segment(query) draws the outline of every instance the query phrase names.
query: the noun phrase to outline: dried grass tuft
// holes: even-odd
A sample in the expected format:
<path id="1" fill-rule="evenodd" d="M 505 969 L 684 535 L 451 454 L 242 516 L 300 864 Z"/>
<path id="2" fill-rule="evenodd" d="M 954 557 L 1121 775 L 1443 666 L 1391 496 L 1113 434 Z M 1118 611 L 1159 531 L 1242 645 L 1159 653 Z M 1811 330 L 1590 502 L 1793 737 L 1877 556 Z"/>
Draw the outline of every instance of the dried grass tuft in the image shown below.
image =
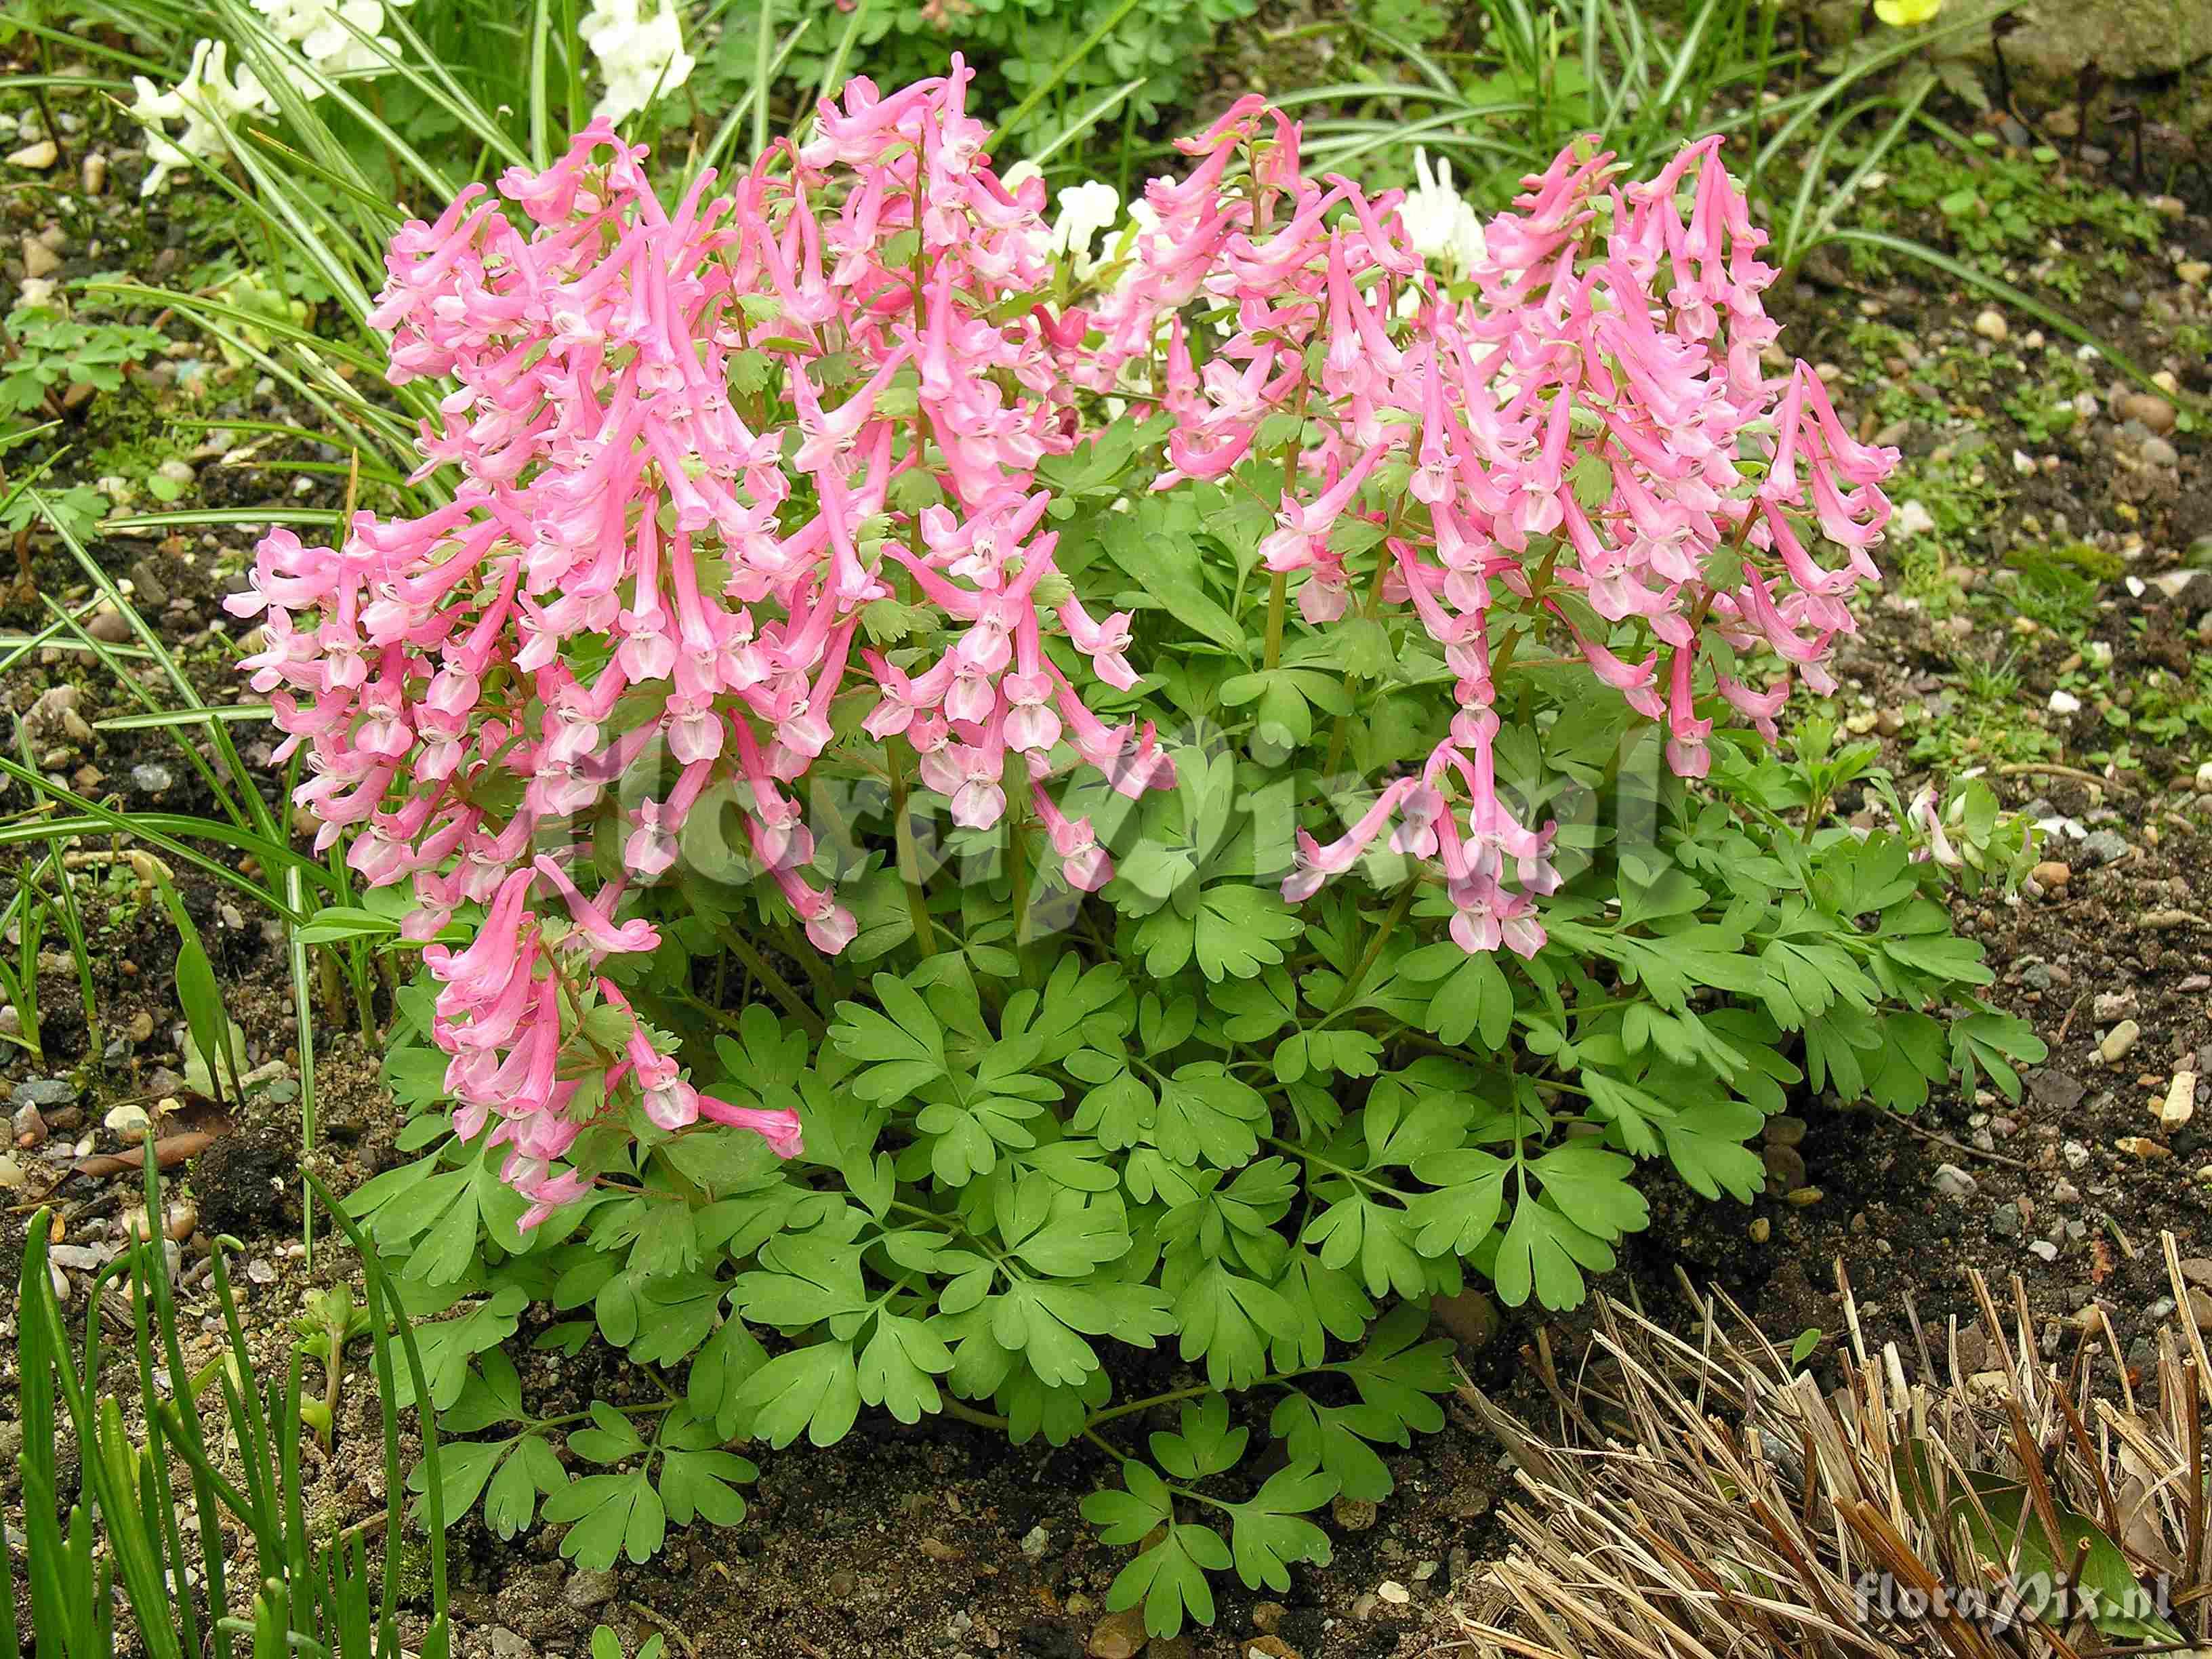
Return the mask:
<path id="1" fill-rule="evenodd" d="M 1511 1453 L 1519 1495 L 1502 1513 L 1514 1545 L 1480 1575 L 1455 1613 L 1474 1651 L 1522 1659 L 2087 1659 L 2124 1654 L 2189 1653 L 2212 1644 L 2212 1559 L 2205 1476 L 2206 1342 L 2185 1314 L 2160 1334 L 2154 1388 L 2132 1385 L 2115 1334 L 2100 1312 L 2063 1362 L 2041 1354 L 2021 1281 L 2002 1311 L 1978 1273 L 1968 1276 L 1978 1311 L 1980 1370 L 1961 1364 L 1959 1323 L 1937 1334 L 1940 1356 L 1913 1314 L 1915 1382 L 1895 1344 L 1869 1351 L 1848 1279 L 1838 1267 L 1845 1317 L 1842 1387 L 1826 1394 L 1726 1297 L 1692 1300 L 1700 1314 L 1686 1338 L 1617 1303 L 1602 1304 L 1589 1362 L 1579 1383 L 1553 1386 L 1565 1430 L 1560 1444 L 1533 1434 L 1462 1379 L 1462 1397 Z M 2007 1592 L 2038 1576 L 2105 1590 L 2103 1612 Z M 1978 1589 L 1984 1606 L 1907 1617 L 1904 1590 Z M 2164 1579 L 2167 1616 L 2119 1617 L 2112 1594 L 2134 1587 L 2153 1595 Z M 1859 1590 L 1865 1574 L 1888 1576 L 1889 1611 Z M 2164 1249 L 2177 1302 L 2189 1305 L 2172 1236 Z"/>

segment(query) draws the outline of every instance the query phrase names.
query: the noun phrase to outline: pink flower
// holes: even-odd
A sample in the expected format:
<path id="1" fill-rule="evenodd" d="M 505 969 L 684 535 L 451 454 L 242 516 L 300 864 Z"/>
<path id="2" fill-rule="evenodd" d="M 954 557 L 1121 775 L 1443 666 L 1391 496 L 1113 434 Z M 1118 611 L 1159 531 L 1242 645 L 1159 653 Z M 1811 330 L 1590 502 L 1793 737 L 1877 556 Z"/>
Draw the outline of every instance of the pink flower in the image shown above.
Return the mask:
<path id="1" fill-rule="evenodd" d="M 701 1095 L 696 1097 L 699 1115 L 708 1121 L 749 1129 L 763 1136 L 779 1158 L 788 1159 L 803 1154 L 804 1147 L 800 1121 L 797 1113 L 788 1109 L 765 1109 L 738 1107 L 710 1096 Z"/>

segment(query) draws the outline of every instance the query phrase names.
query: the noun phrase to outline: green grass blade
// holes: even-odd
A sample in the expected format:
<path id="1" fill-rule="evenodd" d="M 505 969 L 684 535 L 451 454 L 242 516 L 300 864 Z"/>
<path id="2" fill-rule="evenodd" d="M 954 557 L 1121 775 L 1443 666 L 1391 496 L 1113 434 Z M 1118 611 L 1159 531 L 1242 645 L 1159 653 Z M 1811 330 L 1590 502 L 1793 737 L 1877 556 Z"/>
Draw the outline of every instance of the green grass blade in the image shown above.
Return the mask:
<path id="1" fill-rule="evenodd" d="M 540 172 L 551 166 L 551 125 L 548 84 L 550 57 L 551 0 L 535 0 L 532 33 L 529 79 L 529 116 L 532 164 Z"/>
<path id="2" fill-rule="evenodd" d="M 40 596 L 52 612 L 76 635 L 80 647 L 95 657 L 108 672 L 151 713 L 158 708 L 148 688 L 125 670 L 112 649 L 63 611 L 46 595 Z M 209 762 L 189 743 L 179 744 L 185 759 L 234 821 L 242 821 L 240 806 Z"/>
<path id="3" fill-rule="evenodd" d="M 837 45 L 824 67 L 815 92 L 815 104 L 832 97 L 842 89 L 847 65 L 861 29 L 867 20 L 875 0 L 856 0 Z M 806 113 L 812 112 L 811 105 Z"/>
<path id="4" fill-rule="evenodd" d="M 288 929 L 288 951 L 295 1018 L 295 1040 L 300 1057 L 301 1140 L 301 1168 L 306 1169 L 314 1152 L 317 1115 L 312 977 L 308 946 L 301 942 L 299 928 Z M 288 902 L 297 914 L 310 915 L 305 883 L 298 869 L 285 872 L 285 893 Z M 313 1244 L 313 1201 L 312 1190 L 302 1182 L 302 1243 L 305 1260 L 312 1266 Z"/>
<path id="5" fill-rule="evenodd" d="M 396 1380 L 386 1308 L 397 1331 L 417 1409 L 431 1559 L 434 1624 L 445 1620 L 447 1602 L 443 1486 L 435 1419 L 418 1346 L 395 1286 L 360 1225 L 336 1200 L 319 1175 L 308 1170 L 304 1176 L 356 1251 L 362 1265 L 365 1294 L 370 1304 L 369 1326 L 385 1417 L 386 1490 L 392 1497 L 387 1520 L 387 1562 L 397 1548 L 405 1483 L 399 1461 Z M 381 1626 L 389 1624 L 393 1607 L 394 1576 L 387 1572 Z"/>
<path id="6" fill-rule="evenodd" d="M 729 150 L 762 94 L 760 87 L 750 88 L 738 98 L 697 158 L 688 176 L 694 179 L 710 167 L 718 167 L 725 153 Z M 770 68 L 769 78 L 772 82 L 811 23 L 811 19 L 802 20 L 785 39 Z"/>
<path id="7" fill-rule="evenodd" d="M 753 84 L 751 88 L 752 154 L 755 159 L 766 152 L 768 146 L 771 45 L 774 33 L 774 7 L 766 0 L 761 0 L 755 42 Z"/>
<path id="8" fill-rule="evenodd" d="M 0 847 L 40 842 L 51 846 L 80 836 L 113 836 L 155 848 L 175 860 L 186 863 L 287 919 L 295 919 L 279 896 L 230 866 L 200 852 L 149 823 L 157 816 L 164 825 L 180 822 L 188 826 L 184 832 L 249 849 L 262 848 L 270 854 L 273 866 L 295 865 L 314 871 L 319 884 L 329 882 L 326 871 L 288 848 L 277 850 L 254 836 L 217 820 L 185 817 L 179 815 L 128 815 L 91 802 L 7 757 L 0 756 L 0 770 L 37 792 L 69 803 L 85 815 L 70 819 L 35 819 L 0 826 Z"/>
<path id="9" fill-rule="evenodd" d="M 251 507 L 112 515 L 101 521 L 101 529 L 111 535 L 160 534 L 177 530 L 224 525 L 252 526 L 289 526 L 336 528 L 343 526 L 345 515 L 336 508 Z"/>
<path id="10" fill-rule="evenodd" d="M 1027 159 L 1041 169 L 1063 149 L 1079 139 L 1145 83 L 1144 76 L 1128 80 L 1104 94 L 1077 115 L 1060 133 Z"/>
<path id="11" fill-rule="evenodd" d="M 986 149 L 994 150 L 1000 143 L 1012 136 L 1039 105 L 1134 10 L 1139 0 L 1121 0 L 1112 13 L 1054 67 L 1044 80 L 1036 84 L 985 142 Z"/>
<path id="12" fill-rule="evenodd" d="M 2173 394 L 2159 386 L 2143 369 L 2130 358 L 2053 307 L 2014 287 L 1924 245 L 1887 233 L 1854 228 L 1832 231 L 1826 239 L 1831 242 L 1863 245 L 1920 261 L 2017 308 L 2067 337 L 2092 349 L 2140 386 L 2172 399 Z M 2183 401 L 2199 404 L 2203 400 L 2185 397 Z"/>
<path id="13" fill-rule="evenodd" d="M 244 704 L 195 709 L 149 711 L 145 713 L 103 718 L 92 723 L 94 731 L 100 732 L 201 727 L 213 721 L 265 722 L 273 717 L 273 707 L 267 704 Z"/>
<path id="14" fill-rule="evenodd" d="M 124 617 L 188 705 L 195 708 L 206 707 L 190 681 L 154 631 L 116 586 L 112 580 L 69 529 L 51 511 L 42 498 L 35 498 L 41 512 L 96 586 Z M 268 805 L 251 787 L 240 791 L 246 805 L 246 817 L 266 840 L 276 842 L 284 839 Z M 210 728 L 216 749 L 234 779 L 243 780 L 250 777 L 225 726 L 218 722 Z"/>

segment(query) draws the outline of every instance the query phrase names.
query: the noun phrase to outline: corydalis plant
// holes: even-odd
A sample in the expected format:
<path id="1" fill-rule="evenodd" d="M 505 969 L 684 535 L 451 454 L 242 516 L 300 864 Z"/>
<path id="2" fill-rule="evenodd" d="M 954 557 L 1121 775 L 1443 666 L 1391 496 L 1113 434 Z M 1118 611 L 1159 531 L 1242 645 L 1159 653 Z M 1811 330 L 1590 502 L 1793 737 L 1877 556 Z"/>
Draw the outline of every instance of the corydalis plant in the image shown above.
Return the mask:
<path id="1" fill-rule="evenodd" d="M 337 550 L 272 532 L 236 612 L 265 611 L 265 645 L 246 665 L 313 775 L 297 795 L 370 885 L 412 881 L 411 937 L 432 937 L 465 904 L 489 907 L 466 948 L 430 947 L 447 1079 L 468 1135 L 491 1120 L 535 1221 L 586 1190 L 584 1175 L 555 1170 L 585 1126 L 632 1102 L 660 1129 L 736 1121 L 795 1151 L 797 1120 L 705 1097 L 603 970 L 661 942 L 639 904 L 674 868 L 702 801 L 736 813 L 752 860 L 824 954 L 844 950 L 858 927 L 802 805 L 817 768 L 884 778 L 900 811 L 943 810 L 967 831 L 1003 830 L 1018 862 L 1033 817 L 1065 886 L 1094 891 L 1114 866 L 1071 786 L 1097 778 L 1133 798 L 1176 781 L 1152 726 L 1099 713 L 1140 684 L 1128 613 L 1093 614 L 1062 568 L 1046 466 L 1096 446 L 1109 399 L 1169 432 L 1158 465 L 1121 487 L 1160 495 L 1262 457 L 1281 481 L 1257 555 L 1270 580 L 1261 674 L 1305 633 L 1408 614 L 1441 649 L 1453 683 L 1443 735 L 1328 842 L 1302 829 L 1280 890 L 1297 902 L 1355 865 L 1378 839 L 1440 874 L 1452 938 L 1468 953 L 1541 949 L 1554 830 L 1519 816 L 1498 788 L 1498 684 L 1519 653 L 1579 665 L 1665 731 L 1673 770 L 1702 776 L 1714 718 L 1731 710 L 1768 735 L 1794 678 L 1826 690 L 1826 660 L 1889 508 L 1876 486 L 1894 457 L 1851 441 L 1805 366 L 1767 378 L 1762 240 L 1708 139 L 1645 184 L 1620 185 L 1604 155 L 1569 150 L 1486 230 L 1470 287 L 1439 288 L 1403 234 L 1399 196 L 1301 173 L 1297 126 L 1248 97 L 1194 142 L 1188 176 L 1153 180 L 1115 256 L 1075 290 L 1054 264 L 1042 181 L 1001 182 L 955 71 L 885 96 L 861 79 L 722 196 L 705 177 L 672 210 L 653 195 L 639 150 L 597 124 L 547 173 L 513 173 L 396 237 L 375 322 L 392 334 L 391 378 L 450 383 L 423 455 L 459 473 L 452 503 L 411 520 L 357 515 Z M 929 905 L 902 857 L 925 951 Z M 1815 531 L 1844 550 L 1830 567 L 1807 548 Z"/>

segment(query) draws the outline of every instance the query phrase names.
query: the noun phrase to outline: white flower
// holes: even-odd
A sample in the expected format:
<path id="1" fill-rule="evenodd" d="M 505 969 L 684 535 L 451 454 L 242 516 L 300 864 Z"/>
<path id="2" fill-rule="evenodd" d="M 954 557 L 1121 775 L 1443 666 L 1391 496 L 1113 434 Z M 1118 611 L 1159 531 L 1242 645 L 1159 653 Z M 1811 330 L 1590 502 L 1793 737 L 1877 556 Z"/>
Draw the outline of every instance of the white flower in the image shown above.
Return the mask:
<path id="1" fill-rule="evenodd" d="M 2050 695 L 2047 706 L 2051 712 L 2063 715 L 2069 715 L 2079 712 L 2082 705 L 2079 697 L 2063 690 L 2054 690 Z"/>
<path id="2" fill-rule="evenodd" d="M 664 0 L 651 17 L 641 16 L 639 0 L 593 0 L 591 12 L 579 25 L 578 33 L 600 62 L 607 88 L 595 107 L 596 115 L 617 123 L 685 83 L 696 61 L 683 49 L 680 23 L 672 0 Z"/>
<path id="3" fill-rule="evenodd" d="M 1486 251 L 1480 220 L 1453 187 L 1449 161 L 1438 161 L 1432 173 L 1425 149 L 1416 147 L 1414 159 L 1418 186 L 1407 194 L 1399 214 L 1416 252 L 1425 259 L 1439 264 L 1454 275 L 1463 276 L 1484 258 Z"/>
<path id="4" fill-rule="evenodd" d="M 1928 854 L 1938 866 L 1947 868 L 1960 868 L 1963 860 L 1948 839 L 1938 812 L 1936 791 L 1931 783 L 1910 802 L 1907 815 L 1911 825 L 1929 837 Z"/>
<path id="5" fill-rule="evenodd" d="M 228 72 L 226 43 L 205 39 L 198 41 L 186 77 L 167 93 L 158 93 L 146 76 L 133 77 L 137 96 L 129 112 L 148 130 L 147 154 L 154 164 L 141 190 L 148 197 L 161 189 L 172 172 L 192 167 L 194 158 L 222 158 L 231 155 L 230 123 L 243 113 L 275 114 L 275 105 L 248 65 L 240 65 L 234 82 Z M 184 121 L 184 132 L 172 137 L 166 124 Z"/>
<path id="6" fill-rule="evenodd" d="M 1054 254 L 1071 257 L 1076 276 L 1087 276 L 1095 267 L 1091 248 L 1098 234 L 1114 227 L 1119 216 L 1121 204 L 1118 192 L 1111 185 L 1092 180 L 1061 192 L 1058 198 L 1059 214 L 1051 228 L 1050 248 Z"/>
<path id="7" fill-rule="evenodd" d="M 397 46 L 381 36 L 386 3 L 405 6 L 413 0 L 252 0 L 256 10 L 267 19 L 271 32 L 328 75 L 374 71 L 386 68 L 397 55 Z M 299 90 L 307 99 L 319 96 L 325 88 L 312 77 L 301 77 Z"/>

